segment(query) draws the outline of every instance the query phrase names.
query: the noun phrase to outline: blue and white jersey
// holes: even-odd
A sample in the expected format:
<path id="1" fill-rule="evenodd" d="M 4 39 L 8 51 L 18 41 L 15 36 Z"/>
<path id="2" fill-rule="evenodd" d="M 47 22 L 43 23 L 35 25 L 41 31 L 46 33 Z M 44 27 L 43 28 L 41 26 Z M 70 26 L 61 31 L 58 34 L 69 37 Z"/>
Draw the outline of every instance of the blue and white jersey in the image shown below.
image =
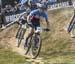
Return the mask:
<path id="1" fill-rule="evenodd" d="M 31 16 L 35 15 L 39 17 L 40 17 L 40 16 L 45 18 L 46 21 L 48 21 L 48 13 L 46 12 L 42 13 L 41 14 L 39 9 L 38 9 L 34 10 L 28 15 Z"/>

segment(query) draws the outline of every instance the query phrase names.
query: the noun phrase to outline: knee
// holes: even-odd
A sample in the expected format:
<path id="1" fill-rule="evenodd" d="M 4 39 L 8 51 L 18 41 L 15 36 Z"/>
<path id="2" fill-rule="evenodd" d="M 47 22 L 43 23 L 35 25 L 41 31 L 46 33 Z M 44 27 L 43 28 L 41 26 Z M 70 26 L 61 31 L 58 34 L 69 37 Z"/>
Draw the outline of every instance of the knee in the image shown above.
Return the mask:
<path id="1" fill-rule="evenodd" d="M 29 34 L 33 34 L 34 32 L 34 28 L 30 28 Z"/>

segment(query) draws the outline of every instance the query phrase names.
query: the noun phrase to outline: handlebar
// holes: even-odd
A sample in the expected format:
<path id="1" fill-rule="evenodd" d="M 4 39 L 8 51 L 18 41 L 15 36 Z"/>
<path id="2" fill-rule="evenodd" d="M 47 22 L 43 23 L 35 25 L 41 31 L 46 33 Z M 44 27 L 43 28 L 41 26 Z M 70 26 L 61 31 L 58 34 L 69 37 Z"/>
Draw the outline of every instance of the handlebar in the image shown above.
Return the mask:
<path id="1" fill-rule="evenodd" d="M 47 28 L 45 28 L 41 30 L 46 31 L 47 31 L 47 32 L 51 30 Z M 27 23 L 30 27 L 34 28 L 34 26 L 30 23 L 31 24 Z"/>

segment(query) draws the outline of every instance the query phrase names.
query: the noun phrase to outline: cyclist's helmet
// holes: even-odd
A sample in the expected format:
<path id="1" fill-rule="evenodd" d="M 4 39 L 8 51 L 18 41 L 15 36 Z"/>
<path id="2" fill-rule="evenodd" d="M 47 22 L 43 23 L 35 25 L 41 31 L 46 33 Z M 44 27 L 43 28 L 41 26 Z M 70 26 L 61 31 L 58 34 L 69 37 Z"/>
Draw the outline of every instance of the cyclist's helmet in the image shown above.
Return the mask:
<path id="1" fill-rule="evenodd" d="M 40 8 L 46 10 L 47 10 L 47 5 L 43 4 L 41 4 Z"/>

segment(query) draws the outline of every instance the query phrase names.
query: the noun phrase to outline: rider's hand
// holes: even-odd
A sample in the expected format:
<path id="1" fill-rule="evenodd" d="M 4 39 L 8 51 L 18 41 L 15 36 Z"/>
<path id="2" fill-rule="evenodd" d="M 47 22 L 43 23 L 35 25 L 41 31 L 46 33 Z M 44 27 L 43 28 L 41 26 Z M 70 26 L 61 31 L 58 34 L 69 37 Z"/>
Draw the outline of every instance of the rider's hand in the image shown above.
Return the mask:
<path id="1" fill-rule="evenodd" d="M 51 30 L 47 28 L 46 31 L 50 31 Z"/>
<path id="2" fill-rule="evenodd" d="M 44 31 L 50 31 L 50 29 L 49 28 L 45 28 Z"/>

